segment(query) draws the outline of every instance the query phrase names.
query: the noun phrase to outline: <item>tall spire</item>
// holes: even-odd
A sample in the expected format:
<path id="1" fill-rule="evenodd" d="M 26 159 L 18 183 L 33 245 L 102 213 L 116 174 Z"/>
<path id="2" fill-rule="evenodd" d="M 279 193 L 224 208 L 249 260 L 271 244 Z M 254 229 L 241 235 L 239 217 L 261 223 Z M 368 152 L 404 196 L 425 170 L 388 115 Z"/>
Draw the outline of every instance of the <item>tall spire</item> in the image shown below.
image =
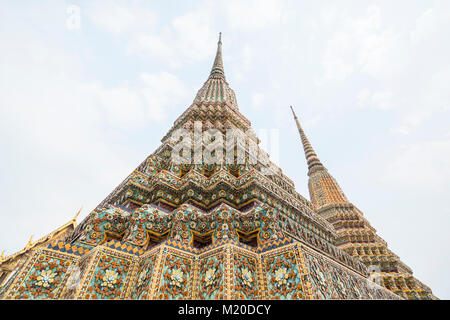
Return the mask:
<path id="1" fill-rule="evenodd" d="M 291 105 L 290 107 L 291 109 L 301 138 L 306 159 L 309 171 L 310 174 L 314 168 L 314 170 L 321 169 L 327 170 L 325 168 L 320 161 L 320 160 L 311 145 L 303 130 L 297 117 Z"/>
<path id="2" fill-rule="evenodd" d="M 237 109 L 238 108 L 236 98 L 234 91 L 230 88 L 226 80 L 224 70 L 222 58 L 222 48 L 221 33 L 219 33 L 219 37 L 217 50 L 213 65 L 209 76 L 207 80 L 202 87 L 198 92 L 194 100 L 195 104 L 205 103 L 209 104 L 214 103 L 226 103 L 230 106 Z"/>
<path id="3" fill-rule="evenodd" d="M 215 59 L 211 70 L 210 77 L 210 78 L 213 77 L 217 76 L 222 77 L 225 79 L 225 75 L 224 70 L 222 58 L 222 48 L 221 35 L 221 31 L 219 34 L 219 38 L 217 50 Z"/>
<path id="4" fill-rule="evenodd" d="M 347 203 L 348 201 L 340 186 L 323 165 L 315 152 L 306 136 L 291 105 L 291 109 L 299 131 L 301 138 L 308 166 L 308 172 L 309 180 L 308 185 L 310 193 L 310 197 L 314 207 L 318 210 L 322 207 L 331 204 L 338 204 Z"/>

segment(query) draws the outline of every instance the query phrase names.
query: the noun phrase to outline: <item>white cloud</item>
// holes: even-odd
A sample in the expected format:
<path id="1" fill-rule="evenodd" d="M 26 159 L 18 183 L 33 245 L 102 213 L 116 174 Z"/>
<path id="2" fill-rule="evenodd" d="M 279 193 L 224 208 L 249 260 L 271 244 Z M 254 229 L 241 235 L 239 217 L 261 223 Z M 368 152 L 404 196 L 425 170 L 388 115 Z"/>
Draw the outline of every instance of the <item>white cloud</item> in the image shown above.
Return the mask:
<path id="1" fill-rule="evenodd" d="M 96 12 L 91 15 L 91 19 L 100 27 L 116 35 L 121 34 L 125 30 L 131 26 L 134 20 L 134 15 L 128 8 L 120 5 L 113 3 L 109 6 L 105 6 L 100 9 Z"/>
<path id="2" fill-rule="evenodd" d="M 110 89 L 106 89 L 99 86 L 92 93 L 94 96 L 99 97 L 100 105 L 106 112 L 106 118 L 112 125 L 124 128 L 131 126 L 140 126 L 144 124 L 148 118 L 145 111 L 145 106 L 137 91 L 133 88 L 123 87 L 119 87 Z"/>
<path id="3" fill-rule="evenodd" d="M 243 66 L 245 70 L 249 70 L 251 68 L 254 55 L 252 47 L 250 45 L 246 44 L 243 48 L 242 52 Z"/>
<path id="4" fill-rule="evenodd" d="M 393 95 L 391 91 L 387 90 L 371 92 L 369 89 L 364 89 L 360 91 L 357 97 L 359 107 L 369 107 L 384 110 L 393 109 L 394 105 L 392 101 Z"/>
<path id="5" fill-rule="evenodd" d="M 402 119 L 400 123 L 397 127 L 393 129 L 393 132 L 399 133 L 405 135 L 410 134 L 412 130 L 420 125 L 431 116 L 431 112 L 426 110 L 414 110 Z"/>
<path id="6" fill-rule="evenodd" d="M 281 1 L 273 0 L 252 0 L 248 1 L 232 0 L 225 0 L 221 2 L 224 8 L 225 16 L 230 26 L 240 30 L 255 30 L 264 28 L 271 24 L 282 21 L 283 15 L 283 7 Z"/>
<path id="7" fill-rule="evenodd" d="M 435 74 L 427 73 L 427 78 L 421 79 L 420 86 L 417 91 L 411 90 L 411 96 L 408 96 L 406 100 L 403 104 L 402 116 L 400 122 L 392 131 L 405 135 L 409 134 L 415 129 L 424 124 L 426 121 L 439 114 L 442 117 L 448 117 L 447 112 L 450 111 L 450 90 L 448 90 L 448 83 L 450 83 L 450 67 L 442 67 Z"/>
<path id="8" fill-rule="evenodd" d="M 169 111 L 177 104 L 182 103 L 186 103 L 189 98 L 189 91 L 181 80 L 174 75 L 167 72 L 160 72 L 155 74 L 145 73 L 140 74 L 140 80 L 137 85 L 133 87 L 127 86 L 120 86 L 112 88 L 106 88 L 100 84 L 89 85 L 85 86 L 85 93 L 91 97 L 93 101 L 98 101 L 98 105 L 105 114 L 106 118 L 111 125 L 123 128 L 139 127 L 147 124 L 151 121 L 160 122 L 165 119 Z"/>
<path id="9" fill-rule="evenodd" d="M 264 101 L 265 95 L 259 92 L 254 92 L 251 96 L 251 104 L 252 108 L 256 109 L 260 109 L 262 106 Z"/>
<path id="10" fill-rule="evenodd" d="M 206 6 L 203 10 L 196 10 L 175 18 L 172 22 L 173 28 L 176 35 L 177 43 L 181 52 L 189 58 L 195 61 L 201 60 L 213 54 L 216 48 L 214 44 L 218 41 L 218 32 L 214 31 L 213 24 L 213 17 L 211 17 L 211 13 Z"/>
<path id="11" fill-rule="evenodd" d="M 348 63 L 342 58 L 338 57 L 331 53 L 332 50 L 329 50 L 324 56 L 322 63 L 324 70 L 324 80 L 336 80 L 340 81 L 345 80 L 348 76 L 352 74 L 354 70 L 354 66 L 352 64 Z M 320 84 L 323 83 L 323 80 L 320 80 L 316 83 Z"/>
<path id="12" fill-rule="evenodd" d="M 112 139 L 105 139 L 105 132 L 100 129 L 105 128 L 101 111 L 94 95 L 86 89 L 86 83 L 90 82 L 86 75 L 84 65 L 81 58 L 72 52 L 68 51 L 48 40 L 49 35 L 41 36 L 27 30 L 27 32 L 0 33 L 1 42 L 10 49 L 0 52 L 1 69 L 0 86 L 2 93 L 0 97 L 0 142 L 3 152 L 0 161 L 2 165 L 2 202 L 14 214 L 2 217 L 3 225 L 18 231 L 2 236 L 1 242 L 9 254 L 27 237 L 33 233 L 36 239 L 66 222 L 73 216 L 81 204 L 85 204 L 86 211 L 92 209 L 101 198 L 100 192 L 105 186 L 112 185 L 123 173 L 127 160 L 117 156 L 118 152 L 126 150 L 128 154 L 132 154 L 125 146 L 117 146 Z"/>
<path id="13" fill-rule="evenodd" d="M 118 36 L 137 28 L 148 28 L 153 26 L 156 22 L 156 16 L 152 11 L 134 5 L 128 6 L 121 4 L 108 2 L 98 1 L 89 3 L 86 7 L 81 7 L 82 20 L 85 12 L 91 21 L 98 27 L 116 36 Z"/>
<path id="14" fill-rule="evenodd" d="M 141 159 L 134 159 L 135 149 L 127 138 L 125 144 L 118 141 L 117 132 L 124 128 L 130 137 L 135 127 L 162 121 L 178 103 L 189 103 L 190 94 L 181 80 L 168 72 L 141 73 L 135 85 L 123 85 L 109 86 L 99 80 L 98 73 L 93 80 L 85 69 L 89 62 L 75 52 L 69 51 L 49 40 L 50 36 L 40 37 L 29 30 L 25 32 L 0 32 L 0 40 L 9 49 L 0 51 L 0 66 L 2 73 L 0 80 L 0 142 L 3 152 L 0 162 L 5 169 L 2 173 L 2 204 L 10 206 L 15 215 L 2 218 L 5 225 L 12 226 L 19 230 L 21 237 L 6 235 L 1 239 L 9 254 L 26 237 L 33 233 L 39 237 L 68 221 L 83 203 L 85 215 L 99 203 L 136 165 Z"/>
<path id="15" fill-rule="evenodd" d="M 308 130 L 315 127 L 319 124 L 322 119 L 322 115 L 320 114 L 319 114 L 307 119 L 301 119 L 301 123 L 302 127 L 306 130 Z"/>
<path id="16" fill-rule="evenodd" d="M 176 53 L 176 50 L 167 43 L 164 39 L 165 38 L 160 36 L 149 34 L 145 34 L 141 33 L 143 34 L 138 34 L 132 38 L 128 45 L 128 53 L 134 53 L 142 57 L 155 58 L 163 61 L 168 63 L 172 67 L 180 67 L 180 60 Z"/>
<path id="17" fill-rule="evenodd" d="M 437 71 L 426 79 L 426 84 L 424 85 L 423 100 L 422 102 L 423 106 L 426 106 L 427 110 L 440 111 L 450 111 L 450 92 L 449 88 L 450 78 L 450 63 L 448 66 L 440 65 Z"/>
<path id="18" fill-rule="evenodd" d="M 324 71 L 322 77 L 317 83 L 322 84 L 327 80 L 332 80 L 343 81 L 356 72 L 364 73 L 373 76 L 377 76 L 391 73 L 392 68 L 393 58 L 397 64 L 397 54 L 394 54 L 398 37 L 393 31 L 383 26 L 380 7 L 373 6 L 366 9 L 364 16 L 352 16 L 347 13 L 338 15 L 333 11 L 325 9 L 325 15 L 326 19 L 333 29 L 328 41 L 326 50 L 323 55 L 322 66 Z"/>
<path id="19" fill-rule="evenodd" d="M 385 168 L 385 172 L 380 177 L 380 181 L 392 183 L 407 188 L 418 188 L 422 190 L 443 190 L 449 186 L 450 176 L 450 139 L 438 140 L 412 144 L 402 149 L 395 157 L 389 165 Z"/>
<path id="20" fill-rule="evenodd" d="M 164 118 L 169 110 L 176 104 L 184 103 L 188 107 L 191 96 L 191 93 L 180 79 L 174 75 L 166 72 L 161 72 L 157 74 L 149 74 L 145 73 L 140 76 L 145 86 L 140 90 L 148 106 L 148 113 L 155 119 L 160 120 Z"/>
<path id="21" fill-rule="evenodd" d="M 218 39 L 218 33 L 214 31 L 213 22 L 211 15 L 210 8 L 207 6 L 176 17 L 170 23 L 153 31 L 146 29 L 142 29 L 134 32 L 128 45 L 128 52 L 152 59 L 156 58 L 168 63 L 170 67 L 175 68 L 187 63 L 201 60 L 213 54 L 215 49 L 215 44 Z"/>
<path id="22" fill-rule="evenodd" d="M 416 43 L 423 39 L 425 35 L 431 32 L 435 29 L 436 25 L 435 26 L 434 19 L 435 12 L 432 7 L 431 9 L 426 10 L 416 21 L 416 26 L 410 33 L 411 42 Z"/>
<path id="23" fill-rule="evenodd" d="M 254 58 L 255 60 L 254 48 L 249 44 L 245 44 L 242 49 L 237 56 L 233 61 L 234 63 L 226 66 L 226 72 L 227 76 L 231 76 L 233 80 L 241 82 L 239 81 L 247 80 L 249 75 L 250 70 L 254 67 Z M 230 67 L 230 70 L 227 69 Z"/>
<path id="24" fill-rule="evenodd" d="M 421 14 L 416 20 L 414 29 L 410 33 L 410 39 L 413 44 L 420 44 L 423 40 L 428 40 L 434 36 L 438 36 L 442 35 L 442 28 L 446 27 L 450 18 L 450 4 L 446 1 L 439 2 L 432 8 L 430 8 Z"/>
<path id="25" fill-rule="evenodd" d="M 337 10 L 335 6 L 330 6 L 322 10 L 321 18 L 324 22 L 324 26 L 313 29 L 320 34 L 314 38 L 324 37 L 327 41 L 321 62 L 323 69 L 321 76 L 314 82 L 318 85 L 335 84 L 350 84 L 355 79 L 370 79 L 368 83 L 386 87 L 382 89 L 362 89 L 357 96 L 357 106 L 389 111 L 395 109 L 399 120 L 392 128 L 392 132 L 408 135 L 436 113 L 450 110 L 450 96 L 447 84 L 450 80 L 449 75 L 448 55 L 450 46 L 444 40 L 444 30 L 450 30 L 450 8 L 447 2 L 436 2 L 434 7 L 426 10 L 411 24 L 412 28 L 406 28 L 407 23 L 398 21 L 392 22 L 385 8 L 378 6 L 372 6 L 363 10 L 363 14 L 357 14 L 359 10 Z"/>
<path id="26" fill-rule="evenodd" d="M 385 74 L 389 75 L 394 70 L 400 66 L 393 66 L 396 64 L 400 64 L 402 61 L 394 54 L 399 50 L 397 45 L 399 36 L 390 30 L 384 30 L 377 33 L 368 34 L 361 36 L 362 42 L 360 47 L 357 61 L 360 68 L 361 72 L 372 76 L 385 75 Z"/>

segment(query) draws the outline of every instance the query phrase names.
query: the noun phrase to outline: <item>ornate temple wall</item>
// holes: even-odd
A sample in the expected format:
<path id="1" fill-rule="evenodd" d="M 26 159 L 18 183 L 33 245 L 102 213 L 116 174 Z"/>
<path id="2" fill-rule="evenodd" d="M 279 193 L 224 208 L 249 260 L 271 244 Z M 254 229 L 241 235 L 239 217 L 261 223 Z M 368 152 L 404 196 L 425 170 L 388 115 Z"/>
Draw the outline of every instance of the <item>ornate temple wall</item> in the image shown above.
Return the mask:
<path id="1" fill-rule="evenodd" d="M 65 289 L 67 281 L 70 275 L 68 271 L 69 267 L 77 261 L 78 257 L 74 255 L 56 251 L 49 249 L 39 249 L 34 251 L 33 255 L 27 260 L 5 293 L 2 298 L 7 299 L 57 299 L 61 298 L 63 289 Z"/>
<path id="2" fill-rule="evenodd" d="M 400 298 L 388 290 L 377 285 L 355 272 L 292 239 L 285 238 L 280 240 L 274 240 L 262 246 L 254 248 L 231 239 L 223 240 L 201 249 L 194 248 L 177 241 L 169 240 L 145 252 L 141 249 L 126 243 L 114 240 L 89 250 L 60 243 L 50 248 L 36 250 L 10 285 L 3 297 L 7 299 L 264 299 L 396 299 Z"/>

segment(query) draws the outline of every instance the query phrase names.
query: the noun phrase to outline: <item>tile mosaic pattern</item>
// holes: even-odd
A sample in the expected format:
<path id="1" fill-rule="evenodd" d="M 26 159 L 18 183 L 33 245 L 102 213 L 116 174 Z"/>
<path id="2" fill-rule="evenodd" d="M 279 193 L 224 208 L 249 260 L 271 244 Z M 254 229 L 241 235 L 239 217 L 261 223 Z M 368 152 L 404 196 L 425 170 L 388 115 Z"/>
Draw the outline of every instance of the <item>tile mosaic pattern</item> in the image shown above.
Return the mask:
<path id="1" fill-rule="evenodd" d="M 35 251 L 34 255 L 26 262 L 23 269 L 19 273 L 12 284 L 9 290 L 5 295 L 5 299 L 59 299 L 68 279 L 67 269 L 77 260 L 75 256 L 65 253 L 56 252 L 48 249 L 44 249 Z"/>
<path id="2" fill-rule="evenodd" d="M 260 253 L 238 245 L 235 241 L 230 240 L 209 246 L 206 250 L 196 253 L 182 249 L 182 244 L 178 247 L 161 244 L 142 254 L 137 255 L 128 253 L 102 245 L 98 246 L 83 257 L 48 249 L 37 251 L 17 277 L 6 298 L 11 299 L 198 299 L 397 299 L 395 294 L 386 289 L 371 283 L 363 276 L 339 264 L 298 242 L 290 242 L 286 244 L 280 240 L 277 246 Z"/>
<path id="3" fill-rule="evenodd" d="M 174 145 L 170 140 L 171 133 L 182 128 L 195 135 L 195 126 L 201 123 L 203 130 L 216 129 L 225 134 L 229 128 L 241 130 L 250 141 L 257 142 L 258 138 L 251 133 L 251 122 L 240 113 L 235 95 L 225 79 L 222 60 L 221 43 L 219 39 L 217 55 L 210 75 L 191 105 L 174 123 L 156 151 L 148 157 L 70 234 L 49 245 L 45 250 L 30 250 L 31 257 L 16 270 L 11 283 L 0 291 L 0 295 L 9 299 L 278 299 L 370 299 L 423 298 L 430 297 L 431 291 L 417 282 L 406 266 L 400 264 L 385 246 L 352 246 L 352 239 L 374 243 L 375 233 L 367 224 L 364 232 L 359 232 L 360 225 L 353 223 L 359 211 L 350 205 L 336 182 L 326 171 L 299 125 L 310 171 L 311 202 L 295 191 L 294 183 L 275 164 L 250 157 L 247 150 L 241 164 L 179 164 L 172 161 L 171 155 Z M 368 281 L 368 258 L 377 260 L 384 268 L 400 267 L 406 276 L 397 277 L 400 273 L 389 270 L 382 276 L 384 288 Z M 204 140 L 195 150 L 207 149 L 208 145 Z M 266 154 L 256 142 L 255 149 L 261 155 Z M 350 230 L 345 234 L 337 232 L 341 227 Z"/>

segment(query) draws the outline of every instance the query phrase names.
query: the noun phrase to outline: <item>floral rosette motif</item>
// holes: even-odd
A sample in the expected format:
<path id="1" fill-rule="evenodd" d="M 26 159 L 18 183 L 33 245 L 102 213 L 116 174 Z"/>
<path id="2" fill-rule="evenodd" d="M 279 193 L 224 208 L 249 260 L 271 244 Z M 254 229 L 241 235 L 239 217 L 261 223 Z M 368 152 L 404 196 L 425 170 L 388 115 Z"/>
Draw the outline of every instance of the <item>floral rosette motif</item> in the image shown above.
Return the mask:
<path id="1" fill-rule="evenodd" d="M 331 298 L 329 284 L 329 282 L 326 275 L 329 271 L 328 266 L 322 259 L 317 258 L 312 255 L 305 255 L 308 266 L 311 280 L 313 284 L 312 288 L 313 292 L 314 299 L 327 299 Z"/>
<path id="2" fill-rule="evenodd" d="M 269 275 L 269 292 L 273 299 L 299 299 L 303 297 L 303 293 L 301 281 L 298 275 L 296 259 L 294 252 L 286 252 L 284 254 L 269 258 L 266 263 L 266 271 Z"/>
<path id="3" fill-rule="evenodd" d="M 66 261 L 44 255 L 40 255 L 37 259 L 27 280 L 19 287 L 17 295 L 13 298 L 20 299 L 52 299 L 56 298 L 56 292 L 60 284 L 62 278 L 66 272 L 70 264 L 70 261 Z"/>
<path id="4" fill-rule="evenodd" d="M 243 284 L 246 286 L 250 287 L 253 283 L 253 277 L 248 268 L 244 268 L 240 270 L 242 271 L 241 272 L 243 280 Z"/>
<path id="5" fill-rule="evenodd" d="M 136 283 L 133 291 L 133 295 L 134 299 L 147 299 L 148 289 L 152 274 L 155 262 L 156 256 L 157 255 L 153 255 L 148 257 L 145 261 L 139 268 L 138 274 L 136 279 Z"/>
<path id="6" fill-rule="evenodd" d="M 168 254 L 165 262 L 163 276 L 163 280 L 159 288 L 160 294 L 159 299 L 187 299 L 190 295 L 188 282 L 188 278 L 190 274 L 192 266 L 192 261 L 189 259 L 183 258 L 172 254 Z"/>
<path id="7" fill-rule="evenodd" d="M 234 266 L 236 278 L 235 285 L 235 294 L 237 299 L 253 299 L 257 298 L 256 267 L 256 260 L 252 258 L 241 255 L 242 254 L 234 253 Z"/>
<path id="8" fill-rule="evenodd" d="M 45 288 L 48 288 L 55 280 L 56 274 L 57 273 L 50 270 L 45 270 L 41 272 L 41 273 L 37 278 L 37 282 L 36 284 Z"/>
<path id="9" fill-rule="evenodd" d="M 204 299 L 220 299 L 223 297 L 222 290 L 223 292 L 222 279 L 222 269 L 221 262 L 223 258 L 223 254 L 218 254 L 215 256 L 213 256 L 202 262 L 200 270 L 201 278 L 200 282 L 201 298 Z"/>
<path id="10" fill-rule="evenodd" d="M 103 274 L 102 281 L 103 281 L 101 284 L 102 287 L 106 286 L 110 288 L 113 288 L 117 282 L 118 278 L 118 275 L 116 271 L 112 270 L 106 270 L 104 276 Z"/>
<path id="11" fill-rule="evenodd" d="M 130 267 L 130 261 L 104 255 L 100 259 L 97 271 L 86 293 L 85 298 L 90 299 L 102 299 L 115 298 L 120 296 L 125 277 Z"/>
<path id="12" fill-rule="evenodd" d="M 170 282 L 169 280 L 170 285 L 174 286 L 181 287 L 184 281 L 184 275 L 183 271 L 179 268 L 172 270 L 170 276 Z"/>

